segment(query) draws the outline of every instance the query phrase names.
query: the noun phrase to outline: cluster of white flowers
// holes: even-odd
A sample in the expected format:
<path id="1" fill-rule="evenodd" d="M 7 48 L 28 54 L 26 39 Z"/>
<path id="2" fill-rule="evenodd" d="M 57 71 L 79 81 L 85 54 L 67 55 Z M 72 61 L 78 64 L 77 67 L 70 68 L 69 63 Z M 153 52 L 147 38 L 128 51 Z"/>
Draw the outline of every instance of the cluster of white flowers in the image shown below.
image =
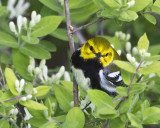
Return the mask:
<path id="1" fill-rule="evenodd" d="M 140 55 L 141 59 L 142 58 L 150 57 L 152 55 L 149 53 L 145 51 L 147 50 L 143 49 L 138 51 L 137 47 L 133 47 L 131 51 L 131 47 L 132 47 L 130 42 L 127 42 L 125 48 L 127 53 L 126 56 L 127 60 L 137 68 L 139 64 L 134 56 L 139 55 Z M 144 61 L 141 66 L 142 67 L 144 67 L 148 65 L 152 64 L 152 62 L 146 61 Z"/>
<path id="2" fill-rule="evenodd" d="M 58 72 L 59 73 L 53 74 L 50 78 L 48 75 L 48 67 L 46 65 L 46 61 L 45 59 L 41 60 L 40 65 L 37 67 L 35 67 L 35 62 L 34 58 L 30 57 L 30 63 L 28 67 L 28 71 L 31 75 L 36 77 L 40 79 L 43 83 L 47 83 L 50 84 L 54 83 L 58 84 L 60 80 L 62 77 L 63 76 L 64 76 L 64 80 L 67 81 L 71 81 L 71 79 L 69 74 L 66 70 L 65 72 L 65 67 L 63 66 L 61 66 Z"/>
<path id="3" fill-rule="evenodd" d="M 121 40 L 123 40 L 127 42 L 129 40 L 130 40 L 131 35 L 130 34 L 126 34 L 121 31 L 117 31 L 116 33 L 115 31 L 115 36 L 119 38 Z"/>
<path id="4" fill-rule="evenodd" d="M 24 107 L 25 114 L 26 114 L 24 118 L 25 121 L 30 119 L 34 116 L 31 115 L 26 107 Z M 31 128 L 31 126 L 28 122 L 28 128 Z"/>
<path id="5" fill-rule="evenodd" d="M 8 112 L 8 115 L 16 116 L 18 113 L 18 109 L 16 108 L 12 109 Z M 14 106 L 13 105 L 13 107 L 14 107 Z"/>
<path id="6" fill-rule="evenodd" d="M 25 29 L 30 28 L 30 29 L 34 26 L 35 26 L 36 23 L 40 22 L 41 18 L 41 15 L 39 14 L 37 15 L 36 11 L 32 11 L 31 16 L 31 21 L 29 22 L 29 26 L 27 26 L 27 18 L 26 17 L 22 17 L 20 14 L 17 18 L 17 27 L 13 21 L 9 22 L 9 26 L 11 31 L 15 33 L 15 35 L 19 35 L 21 32 L 22 27 L 24 26 Z M 18 27 L 18 32 L 16 28 Z"/>
<path id="7" fill-rule="evenodd" d="M 25 80 L 23 79 L 22 78 L 19 82 L 19 80 L 15 80 L 15 86 L 18 93 L 20 96 L 20 92 L 21 93 L 23 89 L 25 84 Z"/>
<path id="8" fill-rule="evenodd" d="M 12 19 L 15 17 L 18 17 L 19 15 L 23 15 L 29 7 L 30 5 L 30 3 L 29 2 L 25 2 L 25 0 L 18 0 L 17 4 L 15 6 L 15 4 L 17 0 L 8 0 L 7 7 L 7 11 L 11 13 L 10 14 L 9 18 Z"/>

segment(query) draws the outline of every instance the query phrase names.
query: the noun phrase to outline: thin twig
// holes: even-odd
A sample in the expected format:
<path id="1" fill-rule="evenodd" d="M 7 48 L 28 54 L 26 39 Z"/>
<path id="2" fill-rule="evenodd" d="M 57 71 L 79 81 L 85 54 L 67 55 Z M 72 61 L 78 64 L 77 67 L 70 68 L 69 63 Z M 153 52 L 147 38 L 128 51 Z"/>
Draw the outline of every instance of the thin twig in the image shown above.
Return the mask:
<path id="1" fill-rule="evenodd" d="M 140 83 L 139 82 L 142 78 L 144 75 L 142 75 L 137 79 L 136 83 Z"/>
<path id="2" fill-rule="evenodd" d="M 15 100 L 18 100 L 23 97 L 28 96 L 26 95 L 21 95 L 23 96 L 19 96 L 9 99 L 8 99 L 2 102 L 7 102 Z"/>
<path id="3" fill-rule="evenodd" d="M 4 75 L 2 71 L 1 64 L 0 66 L 0 70 L 2 77 L 3 83 L 3 87 L 6 92 L 6 90 L 5 84 Z"/>
<path id="4" fill-rule="evenodd" d="M 23 116 L 18 106 L 19 105 L 15 105 L 15 106 L 18 110 L 18 113 L 23 121 L 24 124 L 26 128 L 28 128 L 26 121 L 25 121 Z"/>
<path id="5" fill-rule="evenodd" d="M 65 12 L 66 19 L 67 31 L 68 38 L 69 40 L 69 44 L 71 53 L 72 55 L 75 50 L 74 44 L 73 33 L 71 33 L 72 26 L 71 25 L 70 17 L 69 4 L 68 0 L 64 0 Z M 74 106 L 78 106 L 79 102 L 78 104 L 79 101 L 78 100 L 78 86 L 75 80 L 75 78 L 73 78 L 73 88 L 74 102 Z"/>
<path id="6" fill-rule="evenodd" d="M 77 28 L 70 33 L 74 33 L 83 29 L 85 29 L 91 25 L 92 25 L 99 22 L 109 19 L 107 18 L 99 18 L 98 20 L 91 22 L 78 28 Z"/>

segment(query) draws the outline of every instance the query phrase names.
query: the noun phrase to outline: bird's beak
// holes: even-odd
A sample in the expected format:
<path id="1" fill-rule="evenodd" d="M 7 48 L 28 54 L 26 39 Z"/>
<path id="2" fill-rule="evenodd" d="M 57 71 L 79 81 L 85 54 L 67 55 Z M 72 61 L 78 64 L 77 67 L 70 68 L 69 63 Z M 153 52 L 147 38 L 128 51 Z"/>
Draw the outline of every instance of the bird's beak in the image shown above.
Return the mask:
<path id="1" fill-rule="evenodd" d="M 102 56 L 100 52 L 94 54 L 97 56 L 95 57 L 100 58 Z"/>

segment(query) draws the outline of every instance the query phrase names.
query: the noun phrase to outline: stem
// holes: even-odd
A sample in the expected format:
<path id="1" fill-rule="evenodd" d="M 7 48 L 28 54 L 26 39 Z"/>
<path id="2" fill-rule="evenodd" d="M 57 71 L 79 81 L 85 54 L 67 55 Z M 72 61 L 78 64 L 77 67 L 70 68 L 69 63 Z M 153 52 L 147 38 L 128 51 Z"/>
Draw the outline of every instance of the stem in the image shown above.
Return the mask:
<path id="1" fill-rule="evenodd" d="M 107 18 L 99 18 L 98 20 L 94 21 L 80 27 L 75 29 L 75 30 L 72 31 L 72 33 L 74 33 L 83 29 L 85 29 L 91 25 L 92 25 L 99 22 L 109 19 Z"/>
<path id="2" fill-rule="evenodd" d="M 71 53 L 72 55 L 75 50 L 74 44 L 73 33 L 71 33 L 71 26 L 72 28 L 70 18 L 69 4 L 68 0 L 64 0 L 65 11 L 66 21 L 67 29 L 67 33 L 69 41 L 69 44 Z M 75 78 L 73 78 L 73 90 L 74 102 L 74 106 L 78 106 L 78 101 L 79 103 L 78 98 L 78 86 L 75 80 Z"/>
<path id="3" fill-rule="evenodd" d="M 26 96 L 28 95 L 24 95 L 22 96 L 18 96 L 14 98 L 9 99 L 2 102 L 7 102 L 15 100 L 19 100 L 21 98 L 25 96 Z"/>
<path id="4" fill-rule="evenodd" d="M 28 128 L 26 121 L 25 121 L 23 116 L 18 106 L 19 105 L 15 105 L 15 106 L 18 110 L 18 112 L 20 116 L 23 121 L 26 128 Z"/>
<path id="5" fill-rule="evenodd" d="M 2 86 L 6 92 L 5 82 L 4 77 L 4 75 L 2 71 L 1 64 L 0 66 L 0 71 L 2 76 L 3 84 Z"/>
<path id="6" fill-rule="evenodd" d="M 50 118 L 48 118 L 48 120 L 55 123 L 59 125 L 62 125 L 60 123 Z"/>

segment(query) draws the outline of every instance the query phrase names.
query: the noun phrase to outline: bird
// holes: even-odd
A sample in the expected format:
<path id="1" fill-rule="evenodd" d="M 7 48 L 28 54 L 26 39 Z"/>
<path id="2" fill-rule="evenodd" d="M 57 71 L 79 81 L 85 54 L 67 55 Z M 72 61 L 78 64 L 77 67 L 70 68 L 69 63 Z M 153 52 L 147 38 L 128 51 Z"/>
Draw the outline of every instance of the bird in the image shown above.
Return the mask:
<path id="1" fill-rule="evenodd" d="M 109 95 L 113 97 L 117 96 L 116 89 L 117 86 L 127 87 L 127 86 L 124 82 L 121 75 L 120 68 L 112 62 L 115 60 L 121 60 L 120 56 L 118 54 L 114 48 L 111 45 L 109 41 L 102 37 L 94 37 L 96 38 L 89 39 L 82 47 L 78 49 L 72 54 L 71 58 L 71 62 L 72 66 L 71 67 L 76 80 L 81 89 L 85 91 L 86 92 L 91 89 L 96 89 L 101 90 L 105 92 Z"/>

